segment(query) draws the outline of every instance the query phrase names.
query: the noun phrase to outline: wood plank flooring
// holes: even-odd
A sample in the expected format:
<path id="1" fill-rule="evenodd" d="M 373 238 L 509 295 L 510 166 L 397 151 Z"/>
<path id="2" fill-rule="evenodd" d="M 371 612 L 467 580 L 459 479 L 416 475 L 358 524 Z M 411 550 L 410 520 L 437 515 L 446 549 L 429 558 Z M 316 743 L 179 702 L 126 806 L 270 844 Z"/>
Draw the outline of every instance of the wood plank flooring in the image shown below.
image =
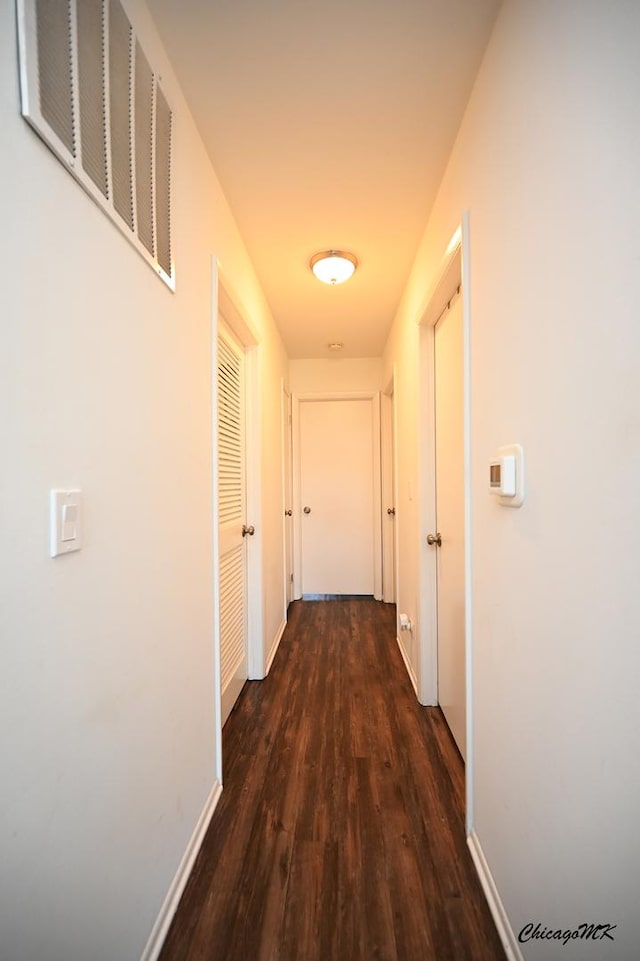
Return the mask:
<path id="1" fill-rule="evenodd" d="M 395 641 L 395 608 L 367 599 L 293 603 L 289 622 L 268 679 L 247 684 L 223 731 L 224 791 L 163 948 L 161 961 L 423 961 L 504 961 L 504 954 L 464 840 L 464 768 L 440 710 L 418 706 Z"/>

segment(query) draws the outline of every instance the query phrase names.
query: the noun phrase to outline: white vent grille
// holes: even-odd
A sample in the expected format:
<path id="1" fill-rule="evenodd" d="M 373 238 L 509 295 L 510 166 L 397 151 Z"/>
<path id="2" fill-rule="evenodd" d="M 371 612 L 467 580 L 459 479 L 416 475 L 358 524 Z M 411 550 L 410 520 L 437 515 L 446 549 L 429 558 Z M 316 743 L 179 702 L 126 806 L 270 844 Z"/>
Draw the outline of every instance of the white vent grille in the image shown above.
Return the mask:
<path id="1" fill-rule="evenodd" d="M 219 523 L 223 524 L 243 520 L 243 487 L 244 483 L 242 449 L 243 442 L 242 429 L 242 394 L 241 367 L 240 360 L 221 337 L 218 341 L 218 433 L 219 455 Z"/>
<path id="2" fill-rule="evenodd" d="M 18 10 L 22 113 L 46 143 L 172 290 L 176 288 L 171 241 L 171 166 L 173 119 L 170 107 L 120 0 L 18 0 Z"/>

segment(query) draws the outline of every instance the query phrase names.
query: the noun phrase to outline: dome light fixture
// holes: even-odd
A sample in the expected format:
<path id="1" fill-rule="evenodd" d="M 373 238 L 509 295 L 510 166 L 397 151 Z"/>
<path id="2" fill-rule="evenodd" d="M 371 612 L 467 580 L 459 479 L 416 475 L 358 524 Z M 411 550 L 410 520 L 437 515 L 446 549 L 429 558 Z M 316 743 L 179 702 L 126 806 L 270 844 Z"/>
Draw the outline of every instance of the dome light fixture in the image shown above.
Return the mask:
<path id="1" fill-rule="evenodd" d="M 328 250 L 314 254 L 310 261 L 310 266 L 315 276 L 321 281 L 329 285 L 335 285 L 347 281 L 353 274 L 358 264 L 357 258 L 349 252 L 334 250 Z"/>

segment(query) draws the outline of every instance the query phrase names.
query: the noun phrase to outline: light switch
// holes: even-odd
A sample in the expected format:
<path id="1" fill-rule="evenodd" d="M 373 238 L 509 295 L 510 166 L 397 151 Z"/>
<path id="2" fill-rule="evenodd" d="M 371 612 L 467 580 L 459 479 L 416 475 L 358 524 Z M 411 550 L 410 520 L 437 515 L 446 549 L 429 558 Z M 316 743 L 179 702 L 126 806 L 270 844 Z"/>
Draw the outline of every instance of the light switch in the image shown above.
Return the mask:
<path id="1" fill-rule="evenodd" d="M 74 504 L 63 504 L 62 511 L 62 532 L 61 541 L 66 542 L 73 541 L 77 539 L 78 530 L 77 526 L 78 512 L 78 506 Z"/>
<path id="2" fill-rule="evenodd" d="M 50 490 L 50 553 L 52 557 L 62 554 L 80 550 L 82 546 L 82 492 L 78 490 Z"/>

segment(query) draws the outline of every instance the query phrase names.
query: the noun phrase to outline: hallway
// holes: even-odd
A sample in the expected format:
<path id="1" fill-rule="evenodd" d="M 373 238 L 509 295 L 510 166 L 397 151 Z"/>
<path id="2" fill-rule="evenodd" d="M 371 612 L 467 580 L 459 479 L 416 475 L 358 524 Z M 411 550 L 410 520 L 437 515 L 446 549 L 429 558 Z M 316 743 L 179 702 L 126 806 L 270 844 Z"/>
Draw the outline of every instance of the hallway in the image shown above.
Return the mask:
<path id="1" fill-rule="evenodd" d="M 161 954 L 161 961 L 276 959 L 283 961 L 371 961 L 499 961 L 504 955 L 467 848 L 464 831 L 464 781 L 462 763 L 439 709 L 418 706 L 395 640 L 395 607 L 360 598 L 335 601 L 295 602 L 290 608 L 288 625 L 271 672 L 262 683 L 247 683 L 223 731 L 224 790 Z"/>

